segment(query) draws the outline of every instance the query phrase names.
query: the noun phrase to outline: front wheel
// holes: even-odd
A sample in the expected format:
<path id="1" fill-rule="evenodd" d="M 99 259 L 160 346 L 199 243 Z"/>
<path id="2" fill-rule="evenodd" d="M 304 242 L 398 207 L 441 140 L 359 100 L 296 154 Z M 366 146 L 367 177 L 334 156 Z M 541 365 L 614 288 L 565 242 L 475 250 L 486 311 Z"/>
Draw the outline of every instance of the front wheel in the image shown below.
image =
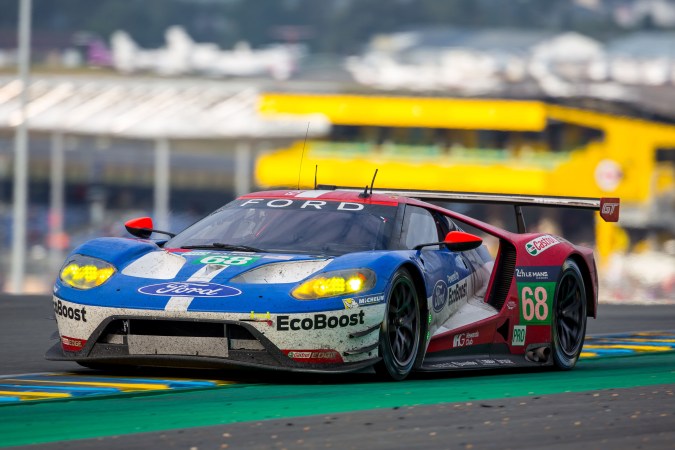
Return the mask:
<path id="1" fill-rule="evenodd" d="M 375 369 L 378 374 L 386 378 L 396 380 L 402 380 L 408 376 L 412 369 L 419 351 L 420 343 L 420 333 L 421 329 L 419 299 L 416 287 L 407 269 L 401 268 L 394 275 L 388 295 L 384 319 L 380 331 L 379 349 L 382 360 L 376 364 Z"/>
<path id="2" fill-rule="evenodd" d="M 566 260 L 562 267 L 562 272 L 556 290 L 554 301 L 554 321 L 552 325 L 553 357 L 554 363 L 557 368 L 563 370 L 569 370 L 575 366 L 581 352 L 584 342 L 586 326 L 586 308 L 587 301 L 585 288 L 581 272 L 577 264 L 571 260 Z"/>

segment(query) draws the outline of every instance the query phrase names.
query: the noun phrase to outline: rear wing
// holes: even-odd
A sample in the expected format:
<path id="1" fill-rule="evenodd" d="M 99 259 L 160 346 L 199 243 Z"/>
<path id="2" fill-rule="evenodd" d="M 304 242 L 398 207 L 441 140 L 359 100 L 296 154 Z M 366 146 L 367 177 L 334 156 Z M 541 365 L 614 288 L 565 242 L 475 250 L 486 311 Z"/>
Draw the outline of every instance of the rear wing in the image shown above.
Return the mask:
<path id="1" fill-rule="evenodd" d="M 620 203 L 620 198 L 598 198 L 576 197 L 546 196 L 461 192 L 416 190 L 383 189 L 370 189 L 370 194 L 374 193 L 388 195 L 394 195 L 418 199 L 426 201 L 470 203 L 497 204 L 506 204 L 513 205 L 515 209 L 518 232 L 522 233 L 526 232 L 525 223 L 521 208 L 523 206 L 536 206 L 583 209 L 599 211 L 601 217 L 607 222 L 615 222 L 619 221 Z M 362 189 L 346 188 L 346 190 L 363 191 L 367 196 L 368 192 Z"/>

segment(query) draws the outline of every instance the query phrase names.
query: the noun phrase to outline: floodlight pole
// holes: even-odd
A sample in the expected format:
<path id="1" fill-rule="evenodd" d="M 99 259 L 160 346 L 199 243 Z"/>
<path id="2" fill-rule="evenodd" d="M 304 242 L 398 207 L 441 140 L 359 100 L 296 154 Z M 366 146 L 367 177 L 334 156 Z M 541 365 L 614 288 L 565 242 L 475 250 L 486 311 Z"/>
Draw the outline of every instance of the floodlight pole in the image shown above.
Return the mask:
<path id="1" fill-rule="evenodd" d="M 242 140 L 236 144 L 235 151 L 235 169 L 234 180 L 235 196 L 238 197 L 249 193 L 251 189 L 251 142 Z"/>
<path id="2" fill-rule="evenodd" d="M 48 219 L 49 227 L 49 258 L 50 270 L 55 273 L 62 262 L 63 244 L 64 201 L 65 182 L 64 169 L 64 138 L 63 133 L 59 131 L 55 131 L 51 137 L 51 143 L 50 206 Z"/>
<path id="3" fill-rule="evenodd" d="M 165 230 L 170 230 L 169 221 L 170 173 L 170 143 L 168 138 L 158 138 L 155 140 L 154 163 L 154 219 L 156 229 Z"/>
<path id="4" fill-rule="evenodd" d="M 28 138 L 27 113 L 30 61 L 31 0 L 20 0 L 18 42 L 18 55 L 19 77 L 21 84 L 19 120 L 16 131 L 15 142 L 13 197 L 13 228 L 12 235 L 11 280 L 11 293 L 22 294 L 24 290 L 24 283 L 26 252 L 26 221 L 28 181 Z"/>

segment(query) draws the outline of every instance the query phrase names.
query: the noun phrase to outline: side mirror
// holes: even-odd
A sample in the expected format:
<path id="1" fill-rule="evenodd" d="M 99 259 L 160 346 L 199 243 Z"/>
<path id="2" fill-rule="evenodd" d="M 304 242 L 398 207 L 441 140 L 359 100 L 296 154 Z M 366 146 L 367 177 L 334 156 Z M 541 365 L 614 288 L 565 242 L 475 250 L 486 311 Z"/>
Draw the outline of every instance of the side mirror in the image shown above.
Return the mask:
<path id="1" fill-rule="evenodd" d="M 125 227 L 128 232 L 132 235 L 139 238 L 143 239 L 147 239 L 151 236 L 153 228 L 153 220 L 149 217 L 141 217 L 139 218 L 132 219 L 125 222 Z"/>
<path id="2" fill-rule="evenodd" d="M 446 236 L 444 242 L 449 250 L 461 252 L 462 251 L 466 251 L 478 248 L 484 242 L 479 237 L 469 233 L 457 231 L 451 231 Z"/>
<path id="3" fill-rule="evenodd" d="M 437 242 L 422 244 L 415 246 L 414 249 L 419 250 L 427 246 L 444 245 L 451 251 L 456 251 L 458 252 L 471 250 L 477 248 L 482 244 L 482 240 L 479 237 L 465 232 L 451 231 L 446 236 L 444 242 Z"/>
<path id="4" fill-rule="evenodd" d="M 125 222 L 125 227 L 128 232 L 132 235 L 139 238 L 144 239 L 149 239 L 153 232 L 155 232 L 173 237 L 176 235 L 173 233 L 167 232 L 154 229 L 153 220 L 149 217 L 141 217 L 139 218 L 132 219 Z"/>

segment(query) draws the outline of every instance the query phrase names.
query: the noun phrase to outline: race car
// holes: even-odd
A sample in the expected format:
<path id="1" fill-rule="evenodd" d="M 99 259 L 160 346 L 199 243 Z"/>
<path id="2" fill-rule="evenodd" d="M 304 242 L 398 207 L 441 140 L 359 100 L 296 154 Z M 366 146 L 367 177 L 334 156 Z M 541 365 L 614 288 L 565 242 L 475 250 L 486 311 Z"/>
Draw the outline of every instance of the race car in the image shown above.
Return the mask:
<path id="1" fill-rule="evenodd" d="M 310 190 L 282 190 L 255 192 L 236 199 L 176 235 L 155 229 L 149 216 L 131 220 L 125 226 L 134 238 L 96 238 L 78 247 L 68 256 L 55 283 L 53 299 L 59 341 L 47 351 L 46 359 L 74 361 L 89 368 L 106 369 L 116 365 L 213 368 L 239 366 L 309 372 L 347 372 L 371 368 L 387 379 L 402 380 L 412 372 L 487 368 L 550 366 L 565 370 L 575 367 L 584 342 L 587 316 L 596 317 L 598 292 L 597 273 L 592 250 L 553 235 L 526 233 L 521 206 L 532 205 L 594 209 L 607 221 L 618 221 L 619 199 L 572 198 L 445 192 L 358 189 L 320 186 Z M 519 232 L 510 232 L 438 205 L 439 201 L 513 204 Z M 497 244 L 491 253 L 482 238 Z"/>

